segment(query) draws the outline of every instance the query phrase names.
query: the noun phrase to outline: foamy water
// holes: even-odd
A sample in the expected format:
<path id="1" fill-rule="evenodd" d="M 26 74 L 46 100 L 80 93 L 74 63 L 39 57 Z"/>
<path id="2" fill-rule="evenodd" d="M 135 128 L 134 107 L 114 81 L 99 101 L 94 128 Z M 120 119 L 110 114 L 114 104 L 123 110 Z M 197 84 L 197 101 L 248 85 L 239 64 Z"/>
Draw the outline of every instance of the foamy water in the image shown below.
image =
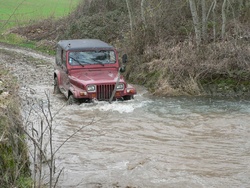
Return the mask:
<path id="1" fill-rule="evenodd" d="M 152 102 L 151 100 L 147 99 L 144 101 L 139 100 L 135 99 L 136 100 L 126 101 L 113 101 L 111 104 L 106 101 L 96 101 L 93 103 L 84 103 L 80 105 L 80 110 L 86 111 L 84 110 L 90 110 L 94 111 L 97 110 L 106 112 L 110 111 L 111 112 L 126 113 L 131 113 L 135 111 L 135 110 L 139 108 L 144 108 L 142 107 L 147 106 L 147 104 Z M 136 95 L 135 98 L 137 97 Z"/>

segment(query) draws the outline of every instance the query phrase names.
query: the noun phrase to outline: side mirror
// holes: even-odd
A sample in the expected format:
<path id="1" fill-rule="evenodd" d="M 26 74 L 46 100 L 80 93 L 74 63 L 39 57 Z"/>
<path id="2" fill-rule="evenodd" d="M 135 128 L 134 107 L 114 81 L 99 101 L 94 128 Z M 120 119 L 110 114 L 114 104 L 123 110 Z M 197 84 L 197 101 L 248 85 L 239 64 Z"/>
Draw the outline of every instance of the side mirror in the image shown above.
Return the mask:
<path id="1" fill-rule="evenodd" d="M 124 73 L 126 70 L 125 66 L 123 66 L 119 68 L 119 71 L 122 73 Z"/>
<path id="2" fill-rule="evenodd" d="M 122 63 L 125 64 L 127 63 L 127 58 L 128 60 L 127 55 L 128 54 L 124 54 L 122 57 Z"/>

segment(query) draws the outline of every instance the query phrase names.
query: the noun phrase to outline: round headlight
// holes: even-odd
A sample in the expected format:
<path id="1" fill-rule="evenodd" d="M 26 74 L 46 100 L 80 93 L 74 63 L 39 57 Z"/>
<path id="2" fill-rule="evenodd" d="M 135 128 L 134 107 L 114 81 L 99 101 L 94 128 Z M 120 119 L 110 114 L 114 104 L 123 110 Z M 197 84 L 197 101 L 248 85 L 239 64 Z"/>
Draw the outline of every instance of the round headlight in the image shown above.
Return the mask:
<path id="1" fill-rule="evenodd" d="M 119 83 L 116 88 L 118 90 L 124 90 L 124 84 L 123 83 Z"/>
<path id="2" fill-rule="evenodd" d="M 96 85 L 88 85 L 87 87 L 87 91 L 90 92 L 96 92 Z"/>

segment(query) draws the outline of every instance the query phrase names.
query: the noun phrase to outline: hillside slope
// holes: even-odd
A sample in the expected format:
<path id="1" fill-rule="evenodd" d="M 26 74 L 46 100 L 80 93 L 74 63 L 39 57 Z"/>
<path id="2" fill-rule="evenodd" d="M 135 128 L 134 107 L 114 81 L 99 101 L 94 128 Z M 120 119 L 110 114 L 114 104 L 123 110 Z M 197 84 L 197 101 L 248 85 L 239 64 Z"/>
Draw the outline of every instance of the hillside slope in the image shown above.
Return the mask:
<path id="1" fill-rule="evenodd" d="M 137 1 L 94 0 L 90 1 L 83 1 L 69 16 L 59 20 L 47 20 L 22 28 L 12 31 L 24 36 L 29 40 L 37 41 L 38 45 L 44 45 L 48 48 L 54 49 L 56 42 L 61 39 L 78 38 L 98 38 L 114 45 L 119 49 L 120 54 L 127 53 L 130 58 L 129 66 L 125 75 L 131 82 L 144 85 L 153 93 L 159 95 L 220 95 L 227 96 L 244 95 L 248 96 L 250 91 L 250 86 L 248 81 L 250 77 L 250 33 L 249 29 L 250 3 L 247 1 L 235 1 L 225 4 L 218 2 L 215 6 L 214 1 L 207 0 L 205 5 L 206 9 L 200 4 L 196 4 L 198 20 L 203 20 L 198 23 L 203 26 L 196 27 L 190 5 L 188 1 L 184 3 L 180 0 L 169 2 L 163 2 L 159 0 L 153 1 Z M 205 11 L 206 17 L 205 22 L 203 19 L 203 10 Z M 196 39 L 200 35 L 200 41 Z M 197 32 L 197 28 L 201 35 Z"/>

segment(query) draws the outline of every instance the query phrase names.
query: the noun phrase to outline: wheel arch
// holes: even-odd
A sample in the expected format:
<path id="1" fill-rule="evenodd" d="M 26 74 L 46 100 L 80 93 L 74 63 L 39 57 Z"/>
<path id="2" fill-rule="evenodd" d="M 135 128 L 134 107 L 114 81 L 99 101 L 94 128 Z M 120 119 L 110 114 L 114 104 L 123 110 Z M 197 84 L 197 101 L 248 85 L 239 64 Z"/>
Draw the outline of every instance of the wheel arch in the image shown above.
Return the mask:
<path id="1" fill-rule="evenodd" d="M 61 82 L 61 77 L 59 71 L 55 71 L 54 74 L 54 79 L 57 77 L 59 83 L 58 83 L 60 86 Z"/>
<path id="2" fill-rule="evenodd" d="M 70 90 L 68 90 L 67 94 L 67 98 L 71 97 L 69 96 L 72 95 L 74 96 L 73 92 Z"/>

